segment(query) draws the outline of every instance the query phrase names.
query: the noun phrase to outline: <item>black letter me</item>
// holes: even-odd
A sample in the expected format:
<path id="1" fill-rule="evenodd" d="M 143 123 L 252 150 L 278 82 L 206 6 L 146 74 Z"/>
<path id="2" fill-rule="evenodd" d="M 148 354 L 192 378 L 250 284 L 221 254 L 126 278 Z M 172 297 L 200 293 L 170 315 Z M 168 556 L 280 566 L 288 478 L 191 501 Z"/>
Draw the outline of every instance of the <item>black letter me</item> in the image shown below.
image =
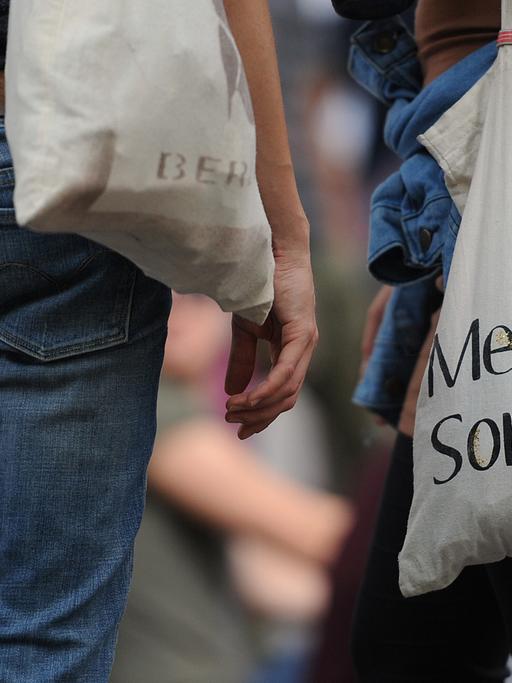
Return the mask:
<path id="1" fill-rule="evenodd" d="M 438 485 L 446 483 L 453 479 L 460 472 L 463 462 L 462 455 L 458 450 L 443 443 L 439 439 L 439 431 L 443 424 L 448 420 L 455 419 L 462 422 L 462 416 L 459 414 L 455 414 L 447 417 L 440 421 L 435 427 L 432 433 L 431 442 L 434 449 L 442 454 L 446 455 L 453 459 L 455 464 L 455 467 L 453 472 L 449 478 L 445 480 L 440 480 L 434 477 L 434 483 Z"/>
<path id="2" fill-rule="evenodd" d="M 480 360 L 480 352 L 479 343 L 480 339 L 479 330 L 479 320 L 475 319 L 471 325 L 462 350 L 457 366 L 454 377 L 452 378 L 437 335 L 435 337 L 429 363 L 428 376 L 428 383 L 429 397 L 432 398 L 434 394 L 434 360 L 437 353 L 441 370 L 448 388 L 452 388 L 455 384 L 459 374 L 461 367 L 470 339 L 472 342 L 472 377 L 474 381 L 479 380 L 481 375 Z"/>

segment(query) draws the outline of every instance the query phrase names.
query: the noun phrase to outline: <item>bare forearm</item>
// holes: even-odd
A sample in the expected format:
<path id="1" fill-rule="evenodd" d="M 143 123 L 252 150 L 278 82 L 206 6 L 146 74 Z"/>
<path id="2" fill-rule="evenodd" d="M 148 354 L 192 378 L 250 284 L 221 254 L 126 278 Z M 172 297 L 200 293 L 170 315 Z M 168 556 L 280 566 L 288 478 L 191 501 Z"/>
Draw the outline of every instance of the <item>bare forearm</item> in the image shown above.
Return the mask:
<path id="1" fill-rule="evenodd" d="M 316 561 L 328 561 L 351 524 L 351 513 L 348 507 L 336 498 L 309 490 L 274 474 L 265 464 L 261 463 L 219 426 L 205 422 L 186 425 L 171 432 L 157 443 L 149 472 L 149 484 L 174 503 L 198 516 L 207 523 L 227 531 L 264 538 Z"/>
<path id="2" fill-rule="evenodd" d="M 226 421 L 241 424 L 238 437 L 245 439 L 265 429 L 282 413 L 293 408 L 298 398 L 318 337 L 315 315 L 315 294 L 309 247 L 309 225 L 298 195 L 288 141 L 274 41 L 267 0 L 224 0 L 229 22 L 244 63 L 255 113 L 257 148 L 257 173 L 260 192 L 272 232 L 272 243 L 275 262 L 273 309 L 262 327 L 255 326 L 235 316 L 229 365 L 226 376 L 226 390 L 230 397 L 226 405 Z M 247 389 L 254 370 L 255 352 L 258 340 L 269 342 L 273 367 L 255 388 Z"/>
<path id="3" fill-rule="evenodd" d="M 272 229 L 275 250 L 308 250 L 309 240 L 309 227 L 298 195 L 288 140 L 273 33 L 267 0 L 224 0 L 229 22 L 243 60 L 251 94 L 256 122 L 257 148 L 257 172 L 261 195 Z"/>

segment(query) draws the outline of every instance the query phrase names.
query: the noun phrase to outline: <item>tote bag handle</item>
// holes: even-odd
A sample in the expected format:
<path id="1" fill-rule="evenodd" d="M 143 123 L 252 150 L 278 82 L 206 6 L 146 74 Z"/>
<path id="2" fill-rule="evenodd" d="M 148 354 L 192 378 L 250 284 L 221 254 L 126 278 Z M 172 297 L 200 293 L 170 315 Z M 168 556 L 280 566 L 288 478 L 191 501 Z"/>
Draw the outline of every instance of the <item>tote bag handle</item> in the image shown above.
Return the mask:
<path id="1" fill-rule="evenodd" d="M 512 0 L 501 0 L 501 31 L 512 31 Z"/>
<path id="2" fill-rule="evenodd" d="M 502 32 L 512 32 L 512 0 L 502 0 L 501 6 L 501 10 L 502 22 L 501 21 Z"/>
<path id="3" fill-rule="evenodd" d="M 497 43 L 498 47 L 512 44 L 512 0 L 502 0 L 501 7 L 501 30 L 499 33 Z"/>

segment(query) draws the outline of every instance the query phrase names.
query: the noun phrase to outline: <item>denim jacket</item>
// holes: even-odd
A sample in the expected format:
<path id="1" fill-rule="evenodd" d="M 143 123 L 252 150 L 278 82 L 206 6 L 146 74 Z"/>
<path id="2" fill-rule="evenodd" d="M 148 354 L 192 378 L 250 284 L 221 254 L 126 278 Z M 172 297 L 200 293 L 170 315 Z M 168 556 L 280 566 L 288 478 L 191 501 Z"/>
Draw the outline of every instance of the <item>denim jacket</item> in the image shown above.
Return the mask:
<path id="1" fill-rule="evenodd" d="M 434 159 L 418 141 L 417 137 L 428 129 L 480 79 L 494 62 L 498 50 L 493 42 L 474 52 L 422 89 L 422 75 L 414 39 L 400 19 L 396 18 L 366 23 L 353 35 L 349 69 L 356 81 L 389 107 L 384 132 L 386 145 L 402 159 L 401 168 L 375 190 L 371 204 L 369 251 L 368 258 L 370 272 L 380 281 L 396 286 L 379 332 L 367 370 L 354 395 L 355 403 L 369 408 L 393 424 L 397 424 L 409 382 L 430 325 L 430 315 L 440 302 L 434 279 L 442 272 L 446 283 L 461 218 L 446 188 L 442 170 Z"/>

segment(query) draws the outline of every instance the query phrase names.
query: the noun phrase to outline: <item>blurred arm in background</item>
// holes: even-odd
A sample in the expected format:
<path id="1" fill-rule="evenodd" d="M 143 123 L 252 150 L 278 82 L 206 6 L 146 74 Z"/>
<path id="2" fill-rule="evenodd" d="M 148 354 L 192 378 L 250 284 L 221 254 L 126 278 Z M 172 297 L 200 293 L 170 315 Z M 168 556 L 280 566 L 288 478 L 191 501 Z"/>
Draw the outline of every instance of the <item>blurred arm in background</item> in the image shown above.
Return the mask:
<path id="1" fill-rule="evenodd" d="M 251 536 L 281 547 L 313 563 L 329 564 L 352 527 L 352 507 L 338 496 L 314 490 L 288 480 L 274 472 L 241 444 L 220 424 L 206 418 L 185 422 L 163 433 L 156 443 L 149 469 L 149 485 L 162 496 L 208 524 L 230 533 Z"/>

